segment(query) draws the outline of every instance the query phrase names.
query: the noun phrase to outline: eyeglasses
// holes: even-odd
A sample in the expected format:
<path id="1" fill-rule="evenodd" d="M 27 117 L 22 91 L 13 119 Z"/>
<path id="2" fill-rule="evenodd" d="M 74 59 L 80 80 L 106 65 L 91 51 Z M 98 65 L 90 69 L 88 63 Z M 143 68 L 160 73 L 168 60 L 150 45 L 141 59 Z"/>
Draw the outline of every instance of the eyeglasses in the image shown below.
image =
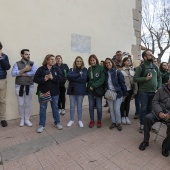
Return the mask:
<path id="1" fill-rule="evenodd" d="M 23 55 L 30 56 L 30 54 L 29 54 L 25 54 Z"/>

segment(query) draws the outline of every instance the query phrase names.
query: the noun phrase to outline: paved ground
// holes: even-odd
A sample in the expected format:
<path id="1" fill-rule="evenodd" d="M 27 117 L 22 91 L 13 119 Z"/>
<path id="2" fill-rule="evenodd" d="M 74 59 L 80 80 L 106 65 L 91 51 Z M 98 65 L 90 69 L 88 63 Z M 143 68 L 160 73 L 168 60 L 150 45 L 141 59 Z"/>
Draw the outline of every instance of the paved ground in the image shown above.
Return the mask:
<path id="1" fill-rule="evenodd" d="M 84 105 L 83 112 L 83 120 L 85 127 L 83 128 L 78 127 L 76 119 L 72 128 L 67 128 L 66 125 L 69 119 L 69 109 L 66 114 L 67 115 L 61 116 L 61 122 L 65 128 L 60 131 L 54 127 L 51 113 L 48 113 L 47 118 L 47 123 L 45 131 L 39 135 L 36 131 L 38 126 L 38 121 L 39 117 L 37 116 L 32 117 L 33 127 L 26 127 L 28 126 L 20 127 L 18 126 L 20 119 L 9 121 L 9 126 L 6 128 L 0 128 L 0 170 L 54 170 L 52 169 L 61 170 L 134 170 L 157 170 L 159 169 L 170 170 L 170 157 L 166 158 L 161 155 L 161 143 L 165 135 L 166 127 L 162 127 L 160 132 L 161 136 L 158 136 L 157 142 L 154 142 L 155 134 L 151 133 L 150 146 L 144 151 L 139 151 L 138 147 L 144 136 L 138 132 L 139 128 L 138 120 L 133 120 L 134 110 L 134 105 L 132 100 L 132 107 L 130 117 L 132 121 L 132 125 L 123 125 L 123 130 L 120 132 L 116 129 L 111 130 L 108 128 L 110 124 L 110 116 L 106 108 L 103 108 L 103 126 L 100 130 L 96 126 L 92 129 L 88 128 L 89 118 L 88 111 L 88 107 Z"/>

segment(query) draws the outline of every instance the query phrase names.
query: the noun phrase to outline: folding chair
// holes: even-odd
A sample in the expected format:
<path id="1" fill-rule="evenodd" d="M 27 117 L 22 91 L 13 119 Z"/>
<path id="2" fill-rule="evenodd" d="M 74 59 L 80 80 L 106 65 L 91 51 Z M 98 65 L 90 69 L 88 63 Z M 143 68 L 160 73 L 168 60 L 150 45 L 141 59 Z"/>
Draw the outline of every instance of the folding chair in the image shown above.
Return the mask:
<path id="1" fill-rule="evenodd" d="M 164 122 L 160 122 L 160 124 L 156 135 L 154 141 L 156 142 L 158 135 L 162 137 L 163 137 L 165 136 L 161 136 L 159 133 L 160 130 L 162 126 L 162 124 L 167 124 Z"/>

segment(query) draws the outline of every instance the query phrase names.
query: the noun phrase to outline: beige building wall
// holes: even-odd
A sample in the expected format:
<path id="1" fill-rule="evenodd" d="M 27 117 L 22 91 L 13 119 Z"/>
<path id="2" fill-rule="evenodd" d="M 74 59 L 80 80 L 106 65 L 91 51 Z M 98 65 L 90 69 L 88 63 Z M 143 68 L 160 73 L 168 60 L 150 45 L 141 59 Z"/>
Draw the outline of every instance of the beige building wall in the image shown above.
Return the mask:
<path id="1" fill-rule="evenodd" d="M 132 49 L 132 45 L 136 45 L 136 40 L 133 22 L 133 11 L 136 7 L 136 0 L 1 0 L 0 11 L 1 20 L 0 33 L 0 41 L 4 45 L 3 52 L 9 56 L 11 67 L 17 61 L 21 59 L 20 54 L 21 49 L 26 48 L 30 49 L 31 54 L 31 58 L 36 64 L 38 68 L 41 64 L 45 56 L 49 53 L 56 55 L 58 54 L 62 55 L 64 62 L 68 64 L 71 67 L 75 57 L 79 55 L 83 57 L 88 68 L 87 62 L 89 55 L 93 53 L 96 54 L 99 60 L 103 60 L 107 57 L 112 57 L 118 49 L 130 53 Z M 16 79 L 11 77 L 11 70 L 8 71 L 7 104 L 7 119 L 13 119 L 19 117 L 17 105 L 17 99 L 15 95 L 15 87 L 14 80 Z M 78 39 L 82 40 L 84 35 L 88 40 L 86 47 L 83 47 L 85 52 L 76 52 L 71 48 L 74 47 L 81 51 L 81 47 L 76 46 L 72 41 L 75 41 L 71 36 L 75 34 L 79 35 Z M 39 106 L 36 95 L 33 96 L 33 105 L 32 114 L 38 114 L 39 110 Z M 69 106 L 69 102 L 67 99 L 67 109 Z M 87 104 L 87 97 L 84 103 Z M 35 90 L 36 92 L 36 85 Z"/>

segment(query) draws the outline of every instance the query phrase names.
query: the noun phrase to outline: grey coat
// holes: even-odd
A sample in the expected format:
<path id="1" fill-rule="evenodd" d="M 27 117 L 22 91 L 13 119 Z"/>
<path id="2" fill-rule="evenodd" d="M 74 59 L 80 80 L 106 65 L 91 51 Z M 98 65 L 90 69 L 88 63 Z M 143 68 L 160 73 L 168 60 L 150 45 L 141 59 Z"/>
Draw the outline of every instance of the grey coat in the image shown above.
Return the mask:
<path id="1" fill-rule="evenodd" d="M 160 120 L 159 116 L 160 111 L 161 112 L 170 114 L 170 93 L 168 89 L 168 85 L 166 84 L 164 85 L 158 89 L 153 99 L 152 103 L 153 107 L 153 111 L 157 116 Z"/>

